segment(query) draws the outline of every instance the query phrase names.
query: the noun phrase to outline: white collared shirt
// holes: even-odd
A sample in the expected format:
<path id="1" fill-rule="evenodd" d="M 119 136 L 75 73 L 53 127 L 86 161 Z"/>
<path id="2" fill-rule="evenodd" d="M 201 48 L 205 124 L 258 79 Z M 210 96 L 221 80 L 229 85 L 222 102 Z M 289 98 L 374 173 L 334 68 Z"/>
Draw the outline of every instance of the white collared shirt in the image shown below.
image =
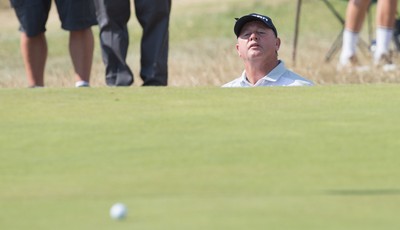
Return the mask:
<path id="1" fill-rule="evenodd" d="M 270 86 L 312 86 L 313 82 L 310 81 L 293 72 L 286 68 L 284 62 L 280 60 L 278 65 L 270 72 L 265 76 L 256 82 L 254 85 L 247 80 L 246 72 L 244 70 L 241 76 L 234 80 L 223 85 L 222 87 L 247 87 Z"/>

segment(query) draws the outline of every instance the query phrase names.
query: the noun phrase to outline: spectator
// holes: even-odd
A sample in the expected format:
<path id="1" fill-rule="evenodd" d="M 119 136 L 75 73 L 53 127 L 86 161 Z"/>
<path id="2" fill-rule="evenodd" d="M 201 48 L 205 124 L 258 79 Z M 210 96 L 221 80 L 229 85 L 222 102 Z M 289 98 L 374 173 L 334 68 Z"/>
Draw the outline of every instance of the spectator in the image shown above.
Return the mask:
<path id="1" fill-rule="evenodd" d="M 361 71 L 370 69 L 369 67 L 360 65 L 359 61 L 356 55 L 356 50 L 359 39 L 359 34 L 369 6 L 371 1 L 369 0 L 349 0 L 346 13 L 345 28 L 343 35 L 343 44 L 338 66 L 338 70 L 348 69 L 352 70 L 353 69 Z M 395 70 L 396 66 L 393 64 L 391 54 L 389 49 L 390 43 L 392 39 L 395 22 L 395 18 L 397 9 L 397 0 L 377 0 L 376 25 L 377 23 L 376 32 L 376 48 L 373 55 L 373 62 L 374 66 L 381 68 L 385 71 Z"/>
<path id="2" fill-rule="evenodd" d="M 140 76 L 143 81 L 143 86 L 166 86 L 168 81 L 168 55 L 169 33 L 169 21 L 171 5 L 171 0 L 134 0 L 136 16 L 143 30 L 141 42 L 141 65 Z M 106 84 L 110 86 L 129 86 L 135 81 L 131 70 L 126 61 L 129 42 L 129 35 L 127 25 L 130 18 L 130 0 L 94 0 L 96 8 L 96 13 L 100 28 L 100 37 L 103 61 L 105 65 L 105 76 Z"/>
<path id="3" fill-rule="evenodd" d="M 42 87 L 45 85 L 44 80 L 45 62 L 46 63 L 48 48 L 45 34 L 47 21 L 51 5 L 52 0 L 29 0 L 24 1 L 18 0 L 10 0 L 20 24 L 21 38 L 21 51 L 27 76 L 29 87 Z M 75 73 L 76 87 L 89 87 L 90 75 L 93 58 L 94 41 L 91 26 L 96 24 L 96 19 L 92 0 L 55 0 L 59 16 L 62 23 L 62 28 L 70 32 L 69 43 L 69 50 Z"/>

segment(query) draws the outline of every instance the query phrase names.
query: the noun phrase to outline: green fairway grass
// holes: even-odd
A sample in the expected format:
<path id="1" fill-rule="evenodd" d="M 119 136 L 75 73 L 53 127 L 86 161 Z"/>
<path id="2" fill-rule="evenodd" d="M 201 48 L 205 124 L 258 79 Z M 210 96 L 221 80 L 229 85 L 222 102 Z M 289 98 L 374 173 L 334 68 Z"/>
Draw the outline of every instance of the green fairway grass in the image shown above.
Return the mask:
<path id="1" fill-rule="evenodd" d="M 72 88 L 0 89 L 0 229 L 24 229 L 57 230 L 68 229 L 208 230 L 290 229 L 301 230 L 396 230 L 400 228 L 398 216 L 400 212 L 400 85 L 339 85 L 293 88 L 222 89 L 217 87 L 195 88 L 99 88 L 77 89 Z M 128 217 L 122 221 L 111 220 L 108 213 L 112 203 L 121 202 L 128 206 Z"/>

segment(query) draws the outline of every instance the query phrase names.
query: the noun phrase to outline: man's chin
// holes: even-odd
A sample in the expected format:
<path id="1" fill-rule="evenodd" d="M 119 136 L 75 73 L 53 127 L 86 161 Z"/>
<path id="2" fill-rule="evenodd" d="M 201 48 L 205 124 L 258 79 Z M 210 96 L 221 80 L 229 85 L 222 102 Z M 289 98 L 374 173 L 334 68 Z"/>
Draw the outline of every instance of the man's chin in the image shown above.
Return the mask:
<path id="1" fill-rule="evenodd" d="M 263 53 L 259 50 L 254 50 L 248 53 L 249 60 L 250 59 L 261 58 Z"/>

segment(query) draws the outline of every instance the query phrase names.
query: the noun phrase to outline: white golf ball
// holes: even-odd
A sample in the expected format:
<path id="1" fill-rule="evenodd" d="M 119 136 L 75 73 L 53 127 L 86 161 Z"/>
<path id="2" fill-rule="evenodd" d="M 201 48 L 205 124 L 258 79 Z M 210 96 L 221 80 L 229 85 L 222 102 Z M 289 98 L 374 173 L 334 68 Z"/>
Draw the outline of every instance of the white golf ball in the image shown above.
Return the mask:
<path id="1" fill-rule="evenodd" d="M 110 214 L 111 218 L 115 219 L 116 220 L 120 220 L 125 218 L 127 214 L 127 209 L 125 205 L 121 203 L 117 203 L 113 205 L 110 210 Z"/>

